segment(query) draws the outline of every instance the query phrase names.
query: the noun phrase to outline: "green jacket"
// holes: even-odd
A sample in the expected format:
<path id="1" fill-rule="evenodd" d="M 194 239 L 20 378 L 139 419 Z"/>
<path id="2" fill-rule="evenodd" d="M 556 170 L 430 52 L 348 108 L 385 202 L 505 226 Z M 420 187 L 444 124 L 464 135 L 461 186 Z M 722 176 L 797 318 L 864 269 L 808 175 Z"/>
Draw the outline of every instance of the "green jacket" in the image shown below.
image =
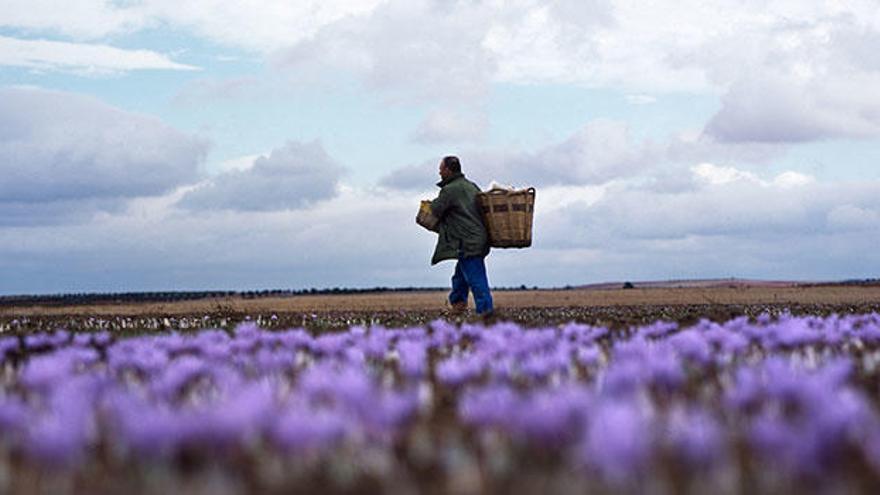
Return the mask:
<path id="1" fill-rule="evenodd" d="M 444 260 L 455 259 L 460 257 L 484 256 L 489 253 L 488 236 L 477 200 L 477 195 L 480 191 L 478 186 L 465 178 L 463 174 L 458 173 L 436 184 L 441 188 L 439 195 L 431 204 L 432 213 L 439 219 L 438 230 L 438 241 L 431 261 L 432 265 Z"/>

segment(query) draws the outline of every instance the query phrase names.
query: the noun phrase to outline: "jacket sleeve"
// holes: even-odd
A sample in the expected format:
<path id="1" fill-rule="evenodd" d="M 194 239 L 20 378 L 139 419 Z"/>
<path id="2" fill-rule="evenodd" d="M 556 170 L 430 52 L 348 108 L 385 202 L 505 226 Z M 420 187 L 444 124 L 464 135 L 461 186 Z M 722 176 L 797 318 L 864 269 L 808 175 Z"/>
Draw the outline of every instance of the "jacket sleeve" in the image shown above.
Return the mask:
<path id="1" fill-rule="evenodd" d="M 431 202 L 431 210 L 434 216 L 441 220 L 452 205 L 452 200 L 451 193 L 445 188 L 441 189 L 438 197 Z"/>

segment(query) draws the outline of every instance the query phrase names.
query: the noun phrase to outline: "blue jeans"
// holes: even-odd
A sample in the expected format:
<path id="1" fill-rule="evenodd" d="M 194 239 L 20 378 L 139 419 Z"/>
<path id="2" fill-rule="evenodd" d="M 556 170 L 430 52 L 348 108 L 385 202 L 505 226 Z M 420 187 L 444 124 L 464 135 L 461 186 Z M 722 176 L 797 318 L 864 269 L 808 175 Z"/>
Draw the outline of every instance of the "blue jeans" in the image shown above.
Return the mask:
<path id="1" fill-rule="evenodd" d="M 467 301 L 469 291 L 473 292 L 477 314 L 483 314 L 493 311 L 493 303 L 486 272 L 484 257 L 479 256 L 461 258 L 457 261 L 454 274 L 452 278 L 452 290 L 449 296 L 449 302 L 453 304 Z"/>

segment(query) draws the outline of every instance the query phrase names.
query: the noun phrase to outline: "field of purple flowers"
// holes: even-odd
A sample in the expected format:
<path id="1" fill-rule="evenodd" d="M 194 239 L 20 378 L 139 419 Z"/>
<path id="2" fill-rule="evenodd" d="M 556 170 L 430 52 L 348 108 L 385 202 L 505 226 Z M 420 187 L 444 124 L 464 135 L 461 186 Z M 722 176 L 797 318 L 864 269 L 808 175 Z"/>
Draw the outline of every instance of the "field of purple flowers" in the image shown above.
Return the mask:
<path id="1" fill-rule="evenodd" d="M 346 331 L 317 334 L 303 329 L 267 330 L 249 322 L 233 329 L 158 333 L 123 338 L 107 332 L 42 332 L 0 338 L 0 492 L 201 492 L 206 493 L 346 491 L 488 493 L 582 493 L 586 491 L 676 493 L 878 492 L 880 476 L 880 313 L 862 315 L 742 317 L 719 324 L 704 320 L 690 327 L 664 321 L 620 330 L 577 323 L 530 329 L 511 323 L 457 325 L 441 320 L 410 328 L 352 326 Z"/>

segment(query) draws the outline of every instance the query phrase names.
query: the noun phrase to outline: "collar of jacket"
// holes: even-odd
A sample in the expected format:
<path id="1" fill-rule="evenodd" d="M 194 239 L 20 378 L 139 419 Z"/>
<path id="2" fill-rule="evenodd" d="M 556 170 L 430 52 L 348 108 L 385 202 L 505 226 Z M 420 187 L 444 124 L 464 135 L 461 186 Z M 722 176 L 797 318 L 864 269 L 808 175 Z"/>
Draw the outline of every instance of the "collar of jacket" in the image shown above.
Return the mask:
<path id="1" fill-rule="evenodd" d="M 437 186 L 441 188 L 459 178 L 464 178 L 464 174 L 460 172 L 458 172 L 442 180 L 436 184 Z"/>

